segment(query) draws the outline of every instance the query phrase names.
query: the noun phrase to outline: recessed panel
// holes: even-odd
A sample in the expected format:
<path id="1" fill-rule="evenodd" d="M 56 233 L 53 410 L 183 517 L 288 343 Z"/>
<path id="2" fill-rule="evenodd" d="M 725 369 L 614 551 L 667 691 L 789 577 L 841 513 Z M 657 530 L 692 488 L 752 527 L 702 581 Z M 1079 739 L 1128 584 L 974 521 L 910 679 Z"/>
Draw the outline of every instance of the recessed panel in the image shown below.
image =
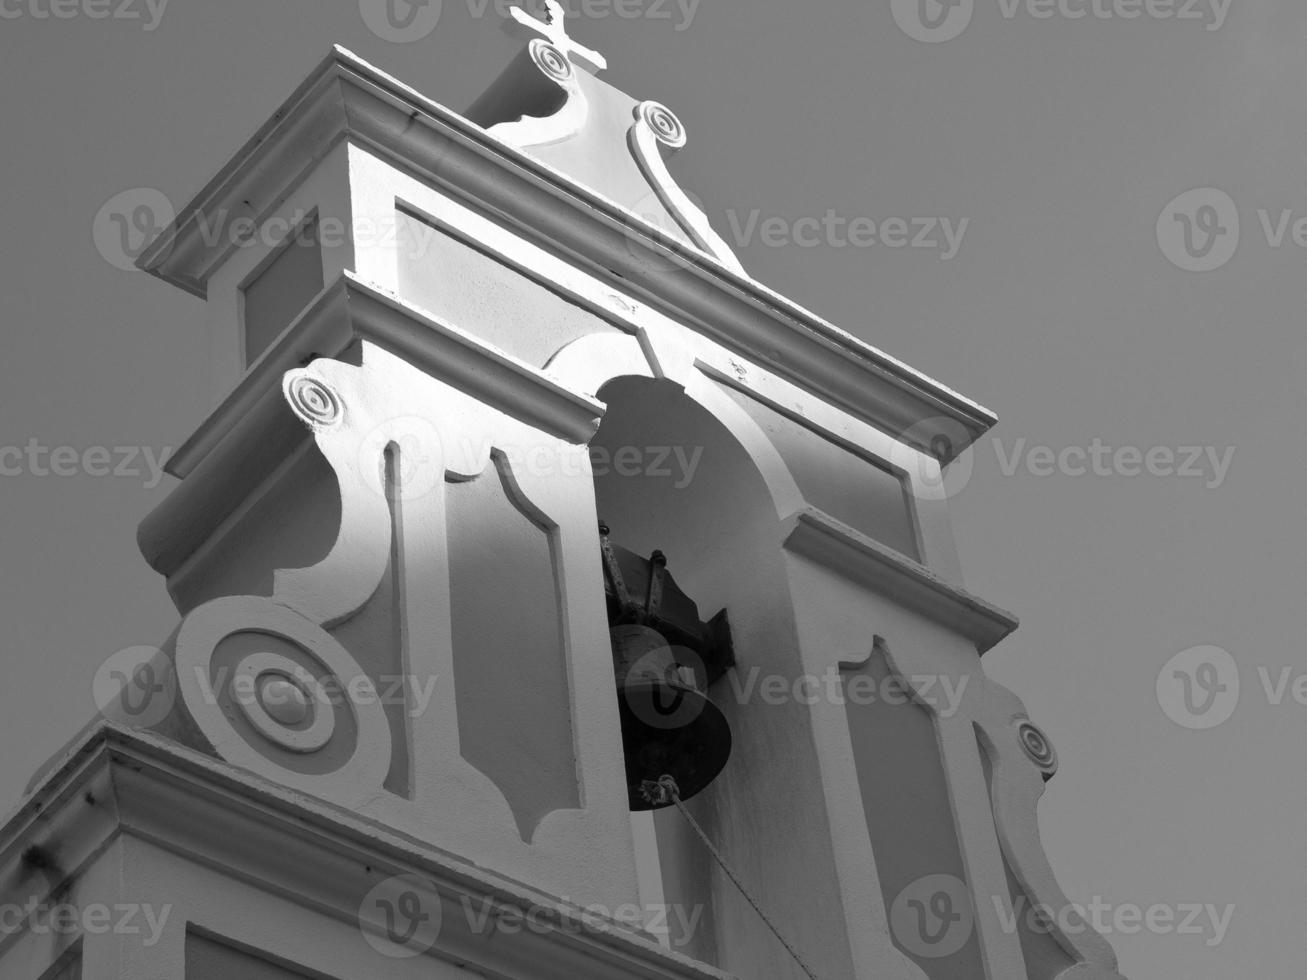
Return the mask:
<path id="1" fill-rule="evenodd" d="M 786 463 L 808 502 L 836 519 L 915 560 L 920 560 L 912 511 L 903 476 L 856 453 L 759 400 L 729 385 L 719 385 L 764 431 Z"/>
<path id="2" fill-rule="evenodd" d="M 552 528 L 547 528 L 523 510 L 503 475 L 493 464 L 474 480 L 449 483 L 447 516 L 454 674 L 461 756 L 491 779 L 507 798 L 523 840 L 529 842 L 540 821 L 552 811 L 580 807 L 559 585 Z"/>
<path id="3" fill-rule="evenodd" d="M 315 219 L 293 233 L 274 256 L 243 288 L 244 363 L 248 368 L 286 328 L 324 288 L 322 249 L 317 223 Z"/>
<path id="4" fill-rule="evenodd" d="M 397 216 L 398 289 L 405 300 L 533 365 L 542 367 L 563 346 L 590 333 L 619 331 L 598 317 L 517 271 L 420 218 L 401 210 Z"/>
<path id="5" fill-rule="evenodd" d="M 885 905 L 890 912 L 891 934 L 896 945 L 923 968 L 932 980 L 971 980 L 985 975 L 950 796 L 941 758 L 934 718 L 928 709 L 907 700 L 905 690 L 893 676 L 879 641 L 864 666 L 842 672 L 844 700 L 857 775 Z"/>
<path id="6" fill-rule="evenodd" d="M 263 957 L 190 932 L 186 937 L 185 954 L 185 980 L 284 980 L 313 980 L 313 975 L 283 966 Z"/>

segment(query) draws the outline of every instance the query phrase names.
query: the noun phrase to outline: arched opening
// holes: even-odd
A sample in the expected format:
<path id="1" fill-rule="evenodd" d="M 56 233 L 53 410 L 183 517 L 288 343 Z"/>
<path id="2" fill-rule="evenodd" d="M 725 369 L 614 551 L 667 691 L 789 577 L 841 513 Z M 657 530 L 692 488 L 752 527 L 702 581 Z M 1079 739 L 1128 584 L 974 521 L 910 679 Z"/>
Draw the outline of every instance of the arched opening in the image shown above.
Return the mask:
<path id="1" fill-rule="evenodd" d="M 815 753 L 806 708 L 795 703 L 759 706 L 756 681 L 765 676 L 797 677 L 801 668 L 776 505 L 758 465 L 724 423 L 672 381 L 623 376 L 606 383 L 598 393 L 609 409 L 591 445 L 599 517 L 610 527 L 612 542 L 643 555 L 662 550 L 675 581 L 697 603 L 703 620 L 726 608 L 730 619 L 738 666 L 708 689 L 709 696 L 725 715 L 733 732 L 733 755 L 718 779 L 686 806 L 763 906 L 783 908 L 775 866 L 808 859 L 797 835 L 790 835 L 790 854 L 778 854 L 777 828 L 792 827 L 786 815 L 787 799 L 810 770 Z M 675 807 L 633 816 L 644 905 L 666 909 L 649 924 L 675 950 L 735 972 L 784 952 L 718 868 L 707 849 Z"/>

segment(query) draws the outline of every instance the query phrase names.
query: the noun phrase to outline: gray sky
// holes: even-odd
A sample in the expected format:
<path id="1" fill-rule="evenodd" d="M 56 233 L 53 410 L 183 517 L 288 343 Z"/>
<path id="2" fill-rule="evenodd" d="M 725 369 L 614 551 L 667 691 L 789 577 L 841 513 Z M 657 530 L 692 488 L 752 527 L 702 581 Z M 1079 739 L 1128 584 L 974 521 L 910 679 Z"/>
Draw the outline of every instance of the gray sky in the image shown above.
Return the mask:
<path id="1" fill-rule="evenodd" d="M 1022 616 L 1022 628 L 986 658 L 992 675 L 1018 692 L 1055 742 L 1063 765 L 1041 807 L 1045 842 L 1070 898 L 1143 908 L 1235 907 L 1220 943 L 1204 912 L 1193 935 L 1171 928 L 1110 936 L 1130 977 L 1299 978 L 1307 853 L 1297 827 L 1307 799 L 1295 757 L 1307 731 L 1307 708 L 1294 702 L 1292 678 L 1307 667 L 1296 625 L 1307 579 L 1297 509 L 1305 467 L 1292 439 L 1304 419 L 1302 314 L 1307 206 L 1306 7 L 1298 0 L 1199 0 L 1189 9 L 1206 20 L 1163 18 L 1189 1 L 1061 0 L 1063 6 L 975 0 L 970 24 L 950 41 L 920 42 L 897 23 L 889 0 L 571 2 L 576 37 L 608 55 L 611 82 L 677 111 L 691 138 L 671 167 L 760 281 L 999 412 L 1000 427 L 977 447 L 971 479 L 954 501 L 954 522 L 970 589 Z M 0 362 L 0 447 L 175 447 L 207 408 L 208 353 L 199 301 L 105 261 L 91 238 L 97 212 L 124 188 L 153 187 L 180 204 L 201 186 L 337 41 L 442 103 L 463 109 L 522 45 L 479 0 L 445 0 L 437 29 L 419 43 L 389 43 L 367 29 L 356 0 L 198 1 L 130 0 L 121 17 L 93 19 L 97 0 L 68 0 L 69 19 L 48 18 L 50 0 L 0 0 L 0 282 L 7 348 Z M 160 581 L 136 553 L 135 525 L 166 493 L 138 459 L 139 476 L 39 476 L 25 460 L 0 480 L 0 617 L 5 623 L 0 807 L 12 807 L 28 774 L 91 716 L 94 669 L 116 649 L 161 641 L 176 620 Z M 1157 689 L 1158 672 L 1180 651 L 1210 644 L 1231 653 L 1242 688 L 1228 720 L 1199 731 Z M 944 219 L 964 231 L 958 249 L 855 243 L 837 220 Z M 1173 260 L 1188 217 L 1196 256 L 1214 232 L 1213 271 L 1182 271 Z M 1218 188 L 1181 215 L 1163 211 L 1183 191 Z M 1138 476 L 1128 450 L 1156 451 Z M 1180 662 L 1201 683 L 1230 679 Z M 1097 445 L 1102 474 L 1080 471 Z M 1188 446 L 1212 451 L 1187 466 Z"/>

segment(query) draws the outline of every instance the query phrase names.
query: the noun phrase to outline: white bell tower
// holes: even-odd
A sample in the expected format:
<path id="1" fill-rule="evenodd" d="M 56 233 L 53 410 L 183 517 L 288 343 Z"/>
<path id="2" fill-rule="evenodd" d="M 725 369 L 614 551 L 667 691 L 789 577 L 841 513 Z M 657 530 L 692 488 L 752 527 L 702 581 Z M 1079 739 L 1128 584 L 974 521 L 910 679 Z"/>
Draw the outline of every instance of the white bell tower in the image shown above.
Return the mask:
<path id="1" fill-rule="evenodd" d="M 138 534 L 145 559 L 165 577 L 181 623 L 155 656 L 133 668 L 121 698 L 38 782 L 3 834 L 3 900 L 60 893 L 77 902 L 152 902 L 172 909 L 157 942 L 89 933 L 64 942 L 27 930 L 0 943 L 0 976 L 130 980 L 260 977 L 746 978 L 750 980 L 1119 980 L 1111 948 L 1068 908 L 1039 842 L 1035 810 L 1057 756 L 1018 698 L 985 677 L 980 657 L 1017 627 L 1012 616 L 963 589 L 940 472 L 996 421 L 990 412 L 753 281 L 663 163 L 687 138 L 674 112 L 601 81 L 604 58 L 570 38 L 555 2 L 542 19 L 514 10 L 530 44 L 464 116 L 336 48 L 140 259 L 144 269 L 204 299 L 213 343 L 215 407 L 169 462 L 179 485 Z M 684 651 L 666 664 L 729 729 L 729 756 L 684 803 L 633 814 L 612 628 Z M 650 561 L 635 599 L 621 603 L 605 544 Z M 722 749 L 721 729 L 692 751 Z"/>

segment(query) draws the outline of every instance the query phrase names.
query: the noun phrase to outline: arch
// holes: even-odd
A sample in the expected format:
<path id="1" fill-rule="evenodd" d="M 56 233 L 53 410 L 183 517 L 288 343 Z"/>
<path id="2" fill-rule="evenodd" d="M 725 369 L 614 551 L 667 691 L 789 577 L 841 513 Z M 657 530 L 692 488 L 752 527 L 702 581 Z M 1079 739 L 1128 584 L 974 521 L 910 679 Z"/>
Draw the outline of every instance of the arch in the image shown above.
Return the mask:
<path id="1" fill-rule="evenodd" d="M 708 690 L 733 730 L 732 758 L 715 782 L 687 805 L 753 897 L 778 921 L 798 921 L 811 902 L 839 907 L 841 874 L 832 839 L 821 830 L 832 821 L 811 709 L 799 699 L 763 704 L 755 679 L 777 676 L 794 680 L 806 674 L 785 539 L 785 518 L 803 505 L 797 482 L 764 431 L 699 368 L 695 357 L 671 331 L 657 335 L 596 335 L 573 342 L 555 355 L 546 370 L 572 388 L 594 394 L 607 408 L 590 446 L 598 515 L 609 524 L 613 541 L 641 553 L 664 550 L 670 572 L 707 619 L 725 607 L 731 623 L 738 666 Z M 666 917 L 671 947 L 740 976 L 761 975 L 788 956 L 675 809 L 664 809 L 651 817 L 658 853 L 650 862 L 660 871 L 647 895 L 642 885 L 644 899 L 699 917 L 692 923 Z M 836 916 L 808 935 L 790 937 L 823 975 L 852 975 L 856 972 L 847 924 Z M 757 814 L 789 807 L 786 819 L 758 822 Z"/>
<path id="2" fill-rule="evenodd" d="M 558 351 L 544 369 L 568 387 L 604 400 L 601 391 L 611 383 L 626 378 L 660 378 L 674 383 L 721 424 L 749 457 L 753 466 L 767 487 L 778 520 L 788 517 L 804 505 L 803 496 L 786 463 L 763 431 L 749 415 L 729 398 L 725 397 L 697 367 L 693 354 L 659 341 L 661 358 L 653 353 L 651 344 L 642 329 L 639 335 L 594 334 L 575 340 Z"/>

